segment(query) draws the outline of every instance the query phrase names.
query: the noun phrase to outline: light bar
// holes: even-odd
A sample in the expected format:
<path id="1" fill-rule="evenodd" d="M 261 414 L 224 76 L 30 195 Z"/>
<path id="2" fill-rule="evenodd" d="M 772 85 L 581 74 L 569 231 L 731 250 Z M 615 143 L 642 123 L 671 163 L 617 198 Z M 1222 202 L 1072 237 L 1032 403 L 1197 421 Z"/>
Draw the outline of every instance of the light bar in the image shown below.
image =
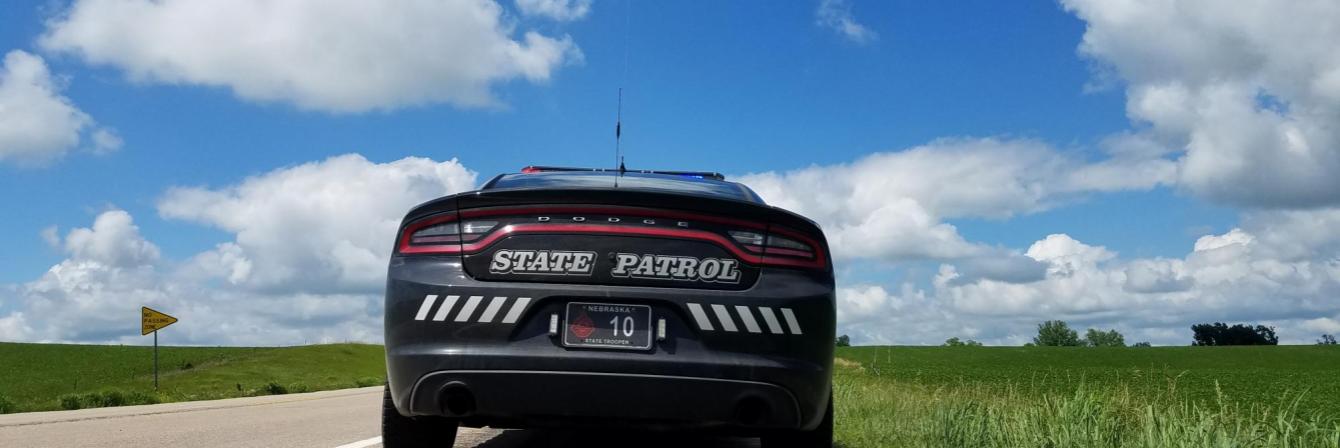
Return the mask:
<path id="1" fill-rule="evenodd" d="M 531 174 L 549 172 L 609 172 L 628 173 L 651 174 L 669 175 L 689 177 L 721 181 L 725 180 L 724 174 L 713 172 L 679 171 L 665 170 L 630 170 L 599 168 L 562 167 L 544 166 L 527 166 L 521 169 L 521 173 L 526 174 Z"/>

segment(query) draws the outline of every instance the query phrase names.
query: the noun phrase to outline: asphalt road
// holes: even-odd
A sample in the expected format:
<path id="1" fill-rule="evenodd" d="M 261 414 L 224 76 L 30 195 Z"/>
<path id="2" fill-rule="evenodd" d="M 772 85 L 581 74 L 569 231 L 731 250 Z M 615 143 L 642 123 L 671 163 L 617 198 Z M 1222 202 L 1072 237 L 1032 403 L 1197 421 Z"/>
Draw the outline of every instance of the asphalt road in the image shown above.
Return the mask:
<path id="1" fill-rule="evenodd" d="M 226 447 L 230 448 L 261 447 L 362 448 L 379 447 L 381 386 L 334 391 L 208 401 L 80 410 L 0 415 L 0 447 Z M 461 428 L 455 447 L 503 448 L 566 447 L 757 447 L 756 440 L 724 438 L 706 439 L 662 434 L 620 434 L 585 432 L 503 430 Z"/>

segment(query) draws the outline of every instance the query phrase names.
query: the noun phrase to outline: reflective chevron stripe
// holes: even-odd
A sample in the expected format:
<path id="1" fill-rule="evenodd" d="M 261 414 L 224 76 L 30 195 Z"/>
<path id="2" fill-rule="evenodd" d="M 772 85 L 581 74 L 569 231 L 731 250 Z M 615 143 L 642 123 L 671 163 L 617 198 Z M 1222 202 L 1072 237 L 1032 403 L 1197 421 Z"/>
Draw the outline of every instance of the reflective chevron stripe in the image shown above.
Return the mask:
<path id="1" fill-rule="evenodd" d="M 502 306 L 506 299 L 506 297 L 494 297 L 478 320 L 481 323 L 490 323 Z"/>
<path id="2" fill-rule="evenodd" d="M 701 305 L 696 303 L 687 303 L 691 313 L 699 327 L 701 329 L 705 331 L 713 331 L 714 329 L 709 320 Z"/>
<path id="3" fill-rule="evenodd" d="M 531 299 L 528 297 L 519 297 L 514 303 L 507 314 L 504 318 L 501 323 L 507 324 L 511 324 L 516 322 L 524 310 Z"/>
<path id="4" fill-rule="evenodd" d="M 769 330 L 772 334 L 785 334 L 772 309 L 768 307 L 759 307 L 760 314 L 762 315 Z"/>
<path id="5" fill-rule="evenodd" d="M 467 322 L 482 299 L 482 296 L 470 296 L 466 303 L 463 306 L 460 312 L 456 315 L 455 322 Z"/>
<path id="6" fill-rule="evenodd" d="M 722 327 L 722 329 L 728 332 L 736 332 L 737 328 L 728 311 L 723 305 L 717 304 L 710 305 L 711 306 Z"/>
<path id="7" fill-rule="evenodd" d="M 454 295 L 449 295 L 442 299 L 439 306 L 438 295 L 431 294 L 425 296 L 417 309 L 414 320 L 419 321 L 428 320 L 431 313 L 431 321 L 439 322 L 445 321 L 454 314 L 454 322 L 469 322 L 474 315 L 475 311 L 484 300 L 484 296 L 469 296 L 460 308 L 456 310 L 456 304 L 462 296 Z M 513 324 L 517 322 L 524 312 L 532 299 L 528 297 L 515 298 L 509 307 L 507 303 L 510 298 L 503 296 L 497 296 L 490 299 L 477 319 L 478 323 L 493 323 L 502 311 L 507 308 L 506 315 L 496 323 Z M 432 311 L 436 306 L 436 312 Z"/>
<path id="8" fill-rule="evenodd" d="M 712 316 L 716 318 L 721 330 L 728 332 L 740 332 L 736 322 L 737 317 L 746 332 L 760 334 L 764 333 L 763 324 L 766 325 L 767 333 L 774 334 L 786 334 L 803 335 L 800 324 L 791 308 L 780 308 L 783 320 L 779 320 L 775 309 L 768 307 L 756 307 L 741 305 L 736 305 L 729 307 L 719 304 L 686 303 L 691 315 L 700 330 L 705 331 L 713 331 L 717 329 L 710 320 L 706 309 L 710 307 Z M 762 326 L 756 318 L 755 313 L 763 319 Z M 730 311 L 734 308 L 734 316 Z"/>
<path id="9" fill-rule="evenodd" d="M 775 308 L 759 306 L 687 303 L 688 310 L 698 328 L 703 331 L 745 332 L 754 334 L 803 335 L 800 322 L 792 308 Z M 462 296 L 448 295 L 439 300 L 440 295 L 428 294 L 421 300 L 413 320 L 420 321 L 430 320 L 434 322 L 443 322 L 454 315 L 453 322 L 470 323 L 473 317 L 478 324 L 515 324 L 525 312 L 532 301 L 531 297 L 517 297 L 508 305 L 509 297 L 497 296 L 489 298 L 485 304 L 485 296 L 469 296 L 460 308 L 455 308 Z M 475 318 L 475 311 L 484 305 L 481 313 Z M 497 320 L 501 313 L 503 318 Z"/>
<path id="10" fill-rule="evenodd" d="M 800 326 L 796 318 L 791 309 L 787 308 L 782 308 L 781 310 L 789 328 L 792 333 L 796 335 L 801 335 L 802 333 Z"/>
<path id="11" fill-rule="evenodd" d="M 434 304 L 438 296 L 436 295 L 427 295 L 421 304 L 416 315 L 415 320 L 424 320 Z"/>
<path id="12" fill-rule="evenodd" d="M 745 306 L 734 306 L 741 319 L 746 329 L 751 333 L 762 333 L 753 315 L 749 310 L 749 307 Z"/>
<path id="13" fill-rule="evenodd" d="M 445 320 L 450 310 L 452 309 L 459 298 L 457 295 L 450 295 L 445 300 L 433 318 L 433 321 L 441 322 Z"/>

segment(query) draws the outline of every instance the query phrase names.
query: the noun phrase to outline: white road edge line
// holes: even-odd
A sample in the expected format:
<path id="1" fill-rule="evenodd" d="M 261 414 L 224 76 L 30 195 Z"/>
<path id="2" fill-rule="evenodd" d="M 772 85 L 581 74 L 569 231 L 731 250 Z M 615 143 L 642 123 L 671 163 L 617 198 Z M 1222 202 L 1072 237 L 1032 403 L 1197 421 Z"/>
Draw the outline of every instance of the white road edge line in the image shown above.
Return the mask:
<path id="1" fill-rule="evenodd" d="M 336 447 L 337 448 L 364 448 L 382 443 L 382 437 L 380 436 L 354 442 Z"/>

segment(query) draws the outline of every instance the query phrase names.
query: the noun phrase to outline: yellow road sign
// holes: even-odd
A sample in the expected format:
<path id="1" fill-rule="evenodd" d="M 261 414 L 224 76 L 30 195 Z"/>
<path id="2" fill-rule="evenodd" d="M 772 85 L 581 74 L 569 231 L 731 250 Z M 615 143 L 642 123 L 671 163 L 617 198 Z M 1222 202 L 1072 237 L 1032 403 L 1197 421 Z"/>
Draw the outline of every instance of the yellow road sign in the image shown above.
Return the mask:
<path id="1" fill-rule="evenodd" d="M 142 307 L 142 335 L 147 335 L 157 330 L 170 325 L 178 321 L 178 319 L 174 317 L 147 307 Z"/>

